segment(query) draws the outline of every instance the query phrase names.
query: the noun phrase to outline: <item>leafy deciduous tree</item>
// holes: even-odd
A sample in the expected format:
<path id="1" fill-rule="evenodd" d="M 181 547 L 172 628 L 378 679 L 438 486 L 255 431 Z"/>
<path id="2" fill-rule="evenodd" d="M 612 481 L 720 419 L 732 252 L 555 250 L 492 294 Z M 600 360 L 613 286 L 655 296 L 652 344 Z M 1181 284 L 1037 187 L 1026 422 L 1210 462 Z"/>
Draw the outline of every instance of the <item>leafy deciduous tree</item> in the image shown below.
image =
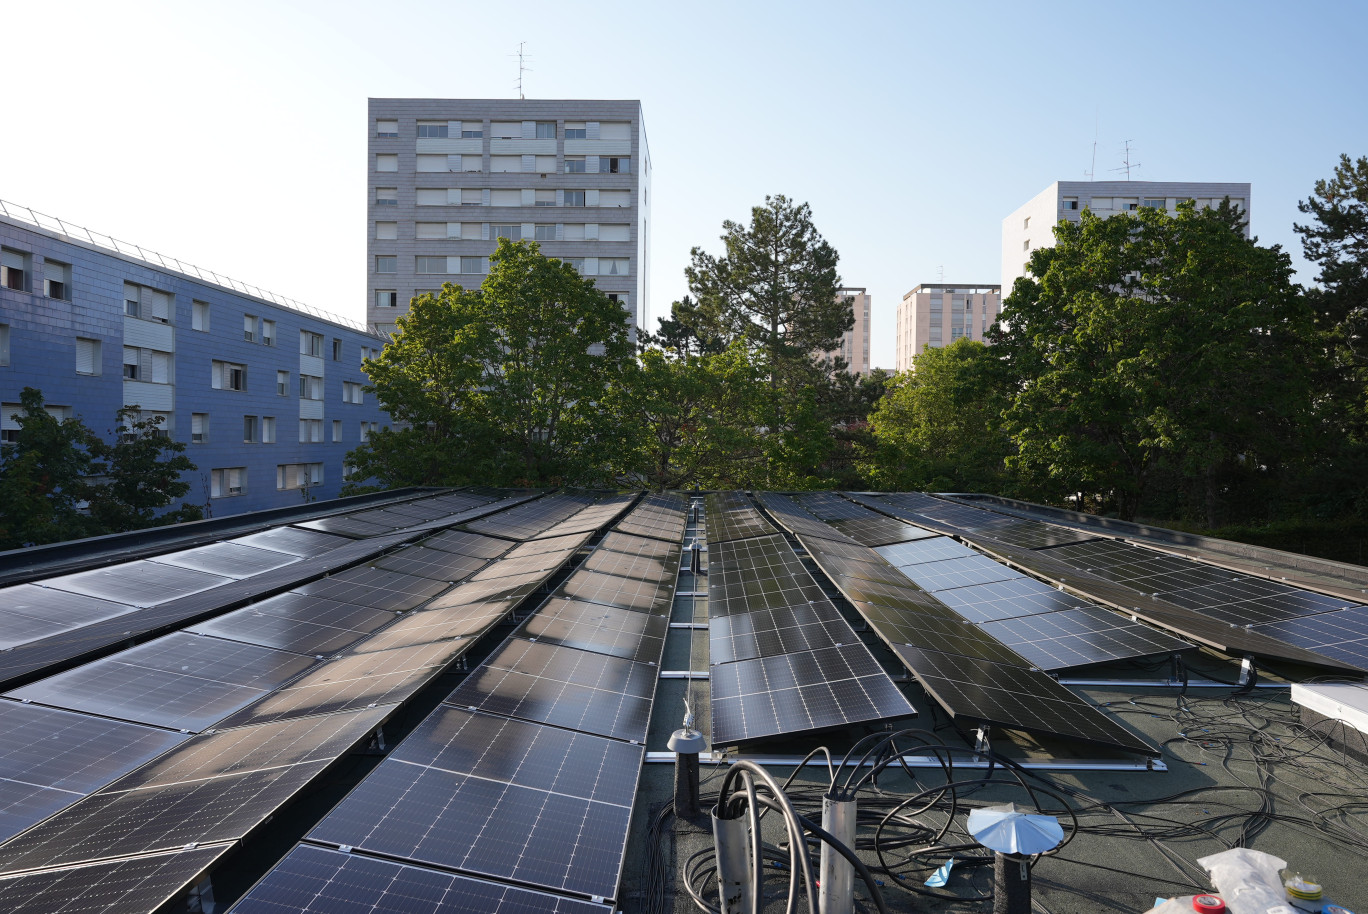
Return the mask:
<path id="1" fill-rule="evenodd" d="M 89 447 L 93 472 L 100 480 L 90 488 L 88 500 L 90 517 L 102 533 L 121 532 L 203 518 L 202 508 L 192 504 L 184 504 L 171 511 L 164 510 L 190 490 L 191 486 L 181 475 L 197 469 L 185 453 L 186 445 L 167 436 L 161 426 L 162 416 L 142 417 L 138 406 L 127 406 L 117 413 L 118 424 L 110 442 L 93 437 Z"/>

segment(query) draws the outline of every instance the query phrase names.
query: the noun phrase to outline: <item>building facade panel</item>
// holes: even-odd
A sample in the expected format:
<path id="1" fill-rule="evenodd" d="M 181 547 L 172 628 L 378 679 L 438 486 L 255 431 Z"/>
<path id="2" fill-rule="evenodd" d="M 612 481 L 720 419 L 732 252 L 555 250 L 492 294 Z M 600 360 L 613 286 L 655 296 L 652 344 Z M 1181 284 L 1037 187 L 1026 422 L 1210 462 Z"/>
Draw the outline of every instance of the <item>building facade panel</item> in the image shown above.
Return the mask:
<path id="1" fill-rule="evenodd" d="M 349 384 L 368 383 L 361 367 L 363 352 L 379 354 L 385 339 L 364 329 L 297 310 L 11 218 L 0 216 L 0 248 L 23 252 L 40 278 L 47 260 L 70 268 L 69 292 L 29 282 L 22 289 L 0 288 L 0 333 L 9 337 L 8 358 L 0 358 L 0 404 L 16 405 L 23 386 L 41 389 L 48 404 L 82 420 L 99 435 L 111 436 L 117 411 L 126 404 L 166 415 L 168 435 L 187 444 L 186 455 L 198 468 L 185 478 L 192 486 L 184 501 L 206 505 L 214 517 L 289 505 L 306 498 L 336 498 L 342 485 L 345 453 L 361 442 L 361 422 L 389 425 L 373 394 L 363 394 L 360 403 L 343 400 Z M 321 356 L 311 357 L 322 381 L 319 402 L 300 400 L 301 332 L 322 336 Z M 300 464 L 319 467 L 318 482 L 301 493 L 296 486 L 278 486 L 278 467 Z M 340 436 L 300 442 L 301 404 L 326 425 L 340 419 Z M 159 293 L 155 311 L 129 301 L 131 285 Z M 70 300 L 43 293 L 67 293 Z M 4 408 L 6 429 L 12 424 Z"/>

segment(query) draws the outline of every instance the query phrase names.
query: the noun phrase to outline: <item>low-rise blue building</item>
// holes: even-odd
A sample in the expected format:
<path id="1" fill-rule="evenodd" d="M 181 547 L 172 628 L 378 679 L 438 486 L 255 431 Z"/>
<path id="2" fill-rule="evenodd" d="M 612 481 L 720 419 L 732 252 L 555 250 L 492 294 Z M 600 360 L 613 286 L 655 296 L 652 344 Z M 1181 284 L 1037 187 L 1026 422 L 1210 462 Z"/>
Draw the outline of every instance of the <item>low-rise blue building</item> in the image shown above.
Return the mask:
<path id="1" fill-rule="evenodd" d="M 186 455 L 196 464 L 186 502 L 206 504 L 214 517 L 337 496 L 346 476 L 345 454 L 389 422 L 373 394 L 364 393 L 363 359 L 377 355 L 386 340 L 365 327 L 202 270 L 0 201 L 0 436 L 8 441 L 18 427 L 14 419 L 23 387 L 40 388 L 54 415 L 79 418 L 100 435 L 112 436 L 118 410 L 128 404 L 164 418 L 168 435 L 187 444 Z"/>

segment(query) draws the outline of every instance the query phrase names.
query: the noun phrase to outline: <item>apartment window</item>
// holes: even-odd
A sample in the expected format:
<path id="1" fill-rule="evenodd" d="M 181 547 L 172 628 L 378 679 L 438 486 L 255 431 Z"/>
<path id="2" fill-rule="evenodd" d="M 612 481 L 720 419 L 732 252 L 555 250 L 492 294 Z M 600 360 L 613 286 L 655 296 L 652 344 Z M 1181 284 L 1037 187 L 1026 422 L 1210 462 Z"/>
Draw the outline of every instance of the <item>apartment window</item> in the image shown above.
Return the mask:
<path id="1" fill-rule="evenodd" d="M 1162 209 L 1166 209 L 1166 202 L 1165 198 L 1146 198 L 1142 200 L 1141 205 L 1146 208 Z"/>
<path id="2" fill-rule="evenodd" d="M 564 206 L 581 207 L 585 207 L 585 191 L 581 190 L 564 190 Z"/>
<path id="3" fill-rule="evenodd" d="M 247 471 L 245 467 L 233 467 L 231 468 L 215 468 L 211 470 L 211 498 L 240 496 L 244 494 Z"/>
<path id="4" fill-rule="evenodd" d="M 625 190 L 615 191 L 609 191 L 605 190 L 599 192 L 599 207 L 626 207 L 631 205 L 630 192 Z"/>
<path id="5" fill-rule="evenodd" d="M 480 273 L 486 273 L 488 269 L 488 258 L 477 256 L 462 256 L 460 259 L 460 272 L 464 274 L 469 273 L 479 274 Z"/>
<path id="6" fill-rule="evenodd" d="M 484 134 L 482 126 L 466 129 L 464 123 L 461 135 L 462 138 L 483 138 Z"/>
<path id="7" fill-rule="evenodd" d="M 522 169 L 522 157 L 519 155 L 491 155 L 490 160 L 490 173 L 505 173 L 520 172 Z"/>
<path id="8" fill-rule="evenodd" d="M 123 376 L 126 380 L 137 380 L 151 383 L 166 384 L 172 383 L 172 353 L 150 349 L 125 346 Z"/>
<path id="9" fill-rule="evenodd" d="M 537 139 L 556 139 L 556 122 L 536 122 L 536 133 L 535 135 Z"/>
<path id="10" fill-rule="evenodd" d="M 364 404 L 364 398 L 363 385 L 357 382 L 347 381 L 343 383 L 343 403 Z"/>
<path id="11" fill-rule="evenodd" d="M 397 188 L 376 188 L 376 205 L 385 206 L 397 206 L 398 202 L 397 197 Z"/>
<path id="12" fill-rule="evenodd" d="M 601 157 L 599 161 L 599 173 L 626 174 L 631 172 L 630 163 L 630 157 Z"/>
<path id="13" fill-rule="evenodd" d="M 0 324 L 0 366 L 7 366 L 10 362 L 10 325 Z"/>
<path id="14" fill-rule="evenodd" d="M 379 430 L 379 426 L 377 422 L 368 422 L 364 421 L 360 423 L 360 441 L 364 443 L 368 442 L 371 435 Z"/>
<path id="15" fill-rule="evenodd" d="M 169 293 L 125 281 L 124 286 L 125 314 L 132 317 L 164 323 L 170 323 L 171 313 L 171 297 Z"/>
<path id="16" fill-rule="evenodd" d="M 541 173 L 543 176 L 556 171 L 556 157 L 553 155 L 536 155 L 533 160 L 533 171 Z"/>
<path id="17" fill-rule="evenodd" d="M 6 288 L 19 291 L 28 291 L 28 284 L 30 255 L 22 252 L 5 248 L 0 248 L 0 285 Z"/>
<path id="18" fill-rule="evenodd" d="M 459 170 L 459 162 L 455 162 L 456 168 L 449 168 L 448 155 L 439 155 L 427 154 L 416 156 L 416 171 L 420 173 L 443 173 L 449 170 L 455 171 Z"/>
<path id="19" fill-rule="evenodd" d="M 397 291 L 393 290 L 377 290 L 375 294 L 375 299 L 376 307 L 387 307 L 392 308 L 397 307 Z"/>
<path id="20" fill-rule="evenodd" d="M 491 206 L 502 207 L 518 207 L 522 205 L 522 191 L 517 189 L 492 189 L 490 192 L 490 202 Z"/>
<path id="21" fill-rule="evenodd" d="M 307 400 L 323 400 L 323 378 L 315 376 L 301 374 L 299 380 L 299 398 Z"/>
<path id="22" fill-rule="evenodd" d="M 212 364 L 212 389 L 246 391 L 246 374 L 247 370 L 245 365 L 214 360 Z"/>
<path id="23" fill-rule="evenodd" d="M 321 443 L 323 439 L 323 419 L 300 419 L 298 443 Z"/>
<path id="24" fill-rule="evenodd" d="M 300 354 L 321 358 L 323 354 L 323 347 L 324 337 L 320 334 L 304 330 L 300 330 Z"/>
<path id="25" fill-rule="evenodd" d="M 574 270 L 582 275 L 584 272 L 585 262 L 585 258 L 562 258 L 563 263 L 571 266 Z"/>
<path id="26" fill-rule="evenodd" d="M 1024 218 L 1023 223 L 1023 230 L 1029 229 L 1030 219 L 1029 216 Z"/>
<path id="27" fill-rule="evenodd" d="M 332 420 L 332 443 L 340 443 L 342 439 L 342 420 Z"/>
<path id="28" fill-rule="evenodd" d="M 397 273 L 397 257 L 393 255 L 376 255 L 376 274 L 392 274 Z"/>
<path id="29" fill-rule="evenodd" d="M 449 138 L 449 126 L 447 122 L 424 121 L 419 121 L 417 124 L 418 138 Z"/>
<path id="30" fill-rule="evenodd" d="M 552 241 L 556 240 L 556 228 L 555 224 L 536 224 L 534 227 L 534 239 L 538 241 Z"/>
<path id="31" fill-rule="evenodd" d="M 192 413 L 191 420 L 191 443 L 200 444 L 207 443 L 209 439 L 209 414 L 205 413 Z"/>
<path id="32" fill-rule="evenodd" d="M 261 437 L 262 443 L 275 443 L 276 439 L 276 422 L 275 417 L 268 417 L 261 417 Z"/>
<path id="33" fill-rule="evenodd" d="M 380 138 L 398 138 L 398 124 L 397 120 L 377 120 L 376 125 L 376 135 Z"/>
<path id="34" fill-rule="evenodd" d="M 491 137 L 502 139 L 514 139 L 522 137 L 522 125 L 521 121 L 508 122 L 497 122 L 491 122 Z"/>
<path id="35" fill-rule="evenodd" d="M 297 489 L 322 484 L 323 480 L 323 466 L 321 462 L 304 464 L 283 464 L 277 466 L 277 490 L 283 490 Z"/>
<path id="36" fill-rule="evenodd" d="M 630 226 L 626 224 L 606 224 L 599 226 L 599 240 L 604 241 L 630 241 Z"/>
<path id="37" fill-rule="evenodd" d="M 565 126 L 565 139 L 587 139 L 587 134 L 586 125 L 581 122 L 567 122 Z"/>
<path id="38" fill-rule="evenodd" d="M 77 337 L 76 342 L 76 374 L 98 376 L 101 372 L 101 341 L 97 339 L 81 338 Z"/>
<path id="39" fill-rule="evenodd" d="M 477 173 L 482 171 L 483 158 L 479 155 L 465 155 L 461 157 L 461 171 L 469 173 Z"/>
<path id="40" fill-rule="evenodd" d="M 340 361 L 342 356 L 342 340 L 339 338 L 332 338 L 332 359 L 335 361 Z"/>
<path id="41" fill-rule="evenodd" d="M 192 330 L 206 332 L 210 331 L 210 307 L 207 303 L 199 301 L 192 301 Z"/>
<path id="42" fill-rule="evenodd" d="M 416 256 L 415 261 L 415 271 L 419 274 L 443 274 L 447 273 L 447 264 L 448 258 L 444 256 Z"/>
<path id="43" fill-rule="evenodd" d="M 571 223 L 563 225 L 562 236 L 562 240 L 569 241 L 576 241 L 585 240 L 586 236 L 585 229 L 585 225 L 581 223 Z"/>
<path id="44" fill-rule="evenodd" d="M 243 336 L 245 341 L 250 342 L 256 342 L 257 338 L 257 333 L 258 319 L 255 315 L 245 314 L 243 321 Z"/>
<path id="45" fill-rule="evenodd" d="M 451 194 L 446 188 L 416 188 L 415 193 L 415 206 L 441 206 L 451 204 Z"/>
<path id="46" fill-rule="evenodd" d="M 276 325 L 275 321 L 263 319 L 261 323 L 261 340 L 264 345 L 272 347 L 276 346 Z"/>
<path id="47" fill-rule="evenodd" d="M 520 241 L 522 236 L 520 224 L 491 224 L 490 239 L 495 240 L 501 238 L 506 238 L 512 241 Z"/>
<path id="48" fill-rule="evenodd" d="M 444 240 L 450 237 L 459 237 L 459 231 L 460 223 L 430 222 L 416 222 L 415 227 L 415 239 L 420 240 Z M 450 233 L 448 228 L 450 224 L 455 230 L 454 234 Z"/>
<path id="49" fill-rule="evenodd" d="M 484 200 L 482 190 L 478 189 L 463 189 L 459 191 L 459 204 L 464 206 L 473 205 L 483 205 Z"/>
<path id="50" fill-rule="evenodd" d="M 534 206 L 554 206 L 556 202 L 556 195 L 554 190 L 539 190 L 535 190 L 534 201 Z"/>
<path id="51" fill-rule="evenodd" d="M 44 265 L 46 296 L 52 299 L 70 301 L 71 293 L 71 266 L 52 260 L 46 260 Z"/>
<path id="52" fill-rule="evenodd" d="M 375 222 L 375 236 L 377 240 L 397 240 L 397 223 L 393 222 Z"/>
<path id="53" fill-rule="evenodd" d="M 363 346 L 361 349 L 361 364 L 364 369 L 364 363 L 368 360 L 378 358 L 380 353 L 378 349 Z"/>
<path id="54" fill-rule="evenodd" d="M 564 160 L 564 172 L 568 174 L 578 174 L 586 172 L 586 159 L 582 156 L 566 156 Z"/>
<path id="55" fill-rule="evenodd" d="M 598 275 L 605 276 L 623 276 L 628 275 L 629 269 L 629 258 L 599 258 L 598 263 Z"/>
<path id="56" fill-rule="evenodd" d="M 258 417 L 251 415 L 244 415 L 243 420 L 243 443 L 247 444 L 258 443 L 259 430 Z"/>
<path id="57" fill-rule="evenodd" d="M 394 154 L 377 154 L 375 158 L 376 162 L 376 172 L 398 172 L 398 156 Z"/>
<path id="58" fill-rule="evenodd" d="M 1022 251 L 1030 251 L 1030 243 L 1029 239 L 1023 240 L 1023 244 Z"/>
<path id="59" fill-rule="evenodd" d="M 1062 202 L 1062 209 L 1068 211 L 1077 211 L 1079 208 L 1079 202 L 1077 198 L 1064 198 Z"/>

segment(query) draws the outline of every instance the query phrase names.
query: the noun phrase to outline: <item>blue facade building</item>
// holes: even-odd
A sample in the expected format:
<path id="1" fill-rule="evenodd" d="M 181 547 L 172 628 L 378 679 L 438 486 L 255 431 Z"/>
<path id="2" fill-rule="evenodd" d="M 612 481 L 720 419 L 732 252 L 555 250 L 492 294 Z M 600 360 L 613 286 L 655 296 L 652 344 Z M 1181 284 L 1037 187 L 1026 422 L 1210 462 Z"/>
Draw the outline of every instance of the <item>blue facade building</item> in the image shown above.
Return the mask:
<path id="1" fill-rule="evenodd" d="M 79 418 L 100 435 L 111 437 L 118 409 L 128 404 L 163 418 L 168 435 L 187 444 L 186 454 L 196 466 L 185 501 L 205 505 L 215 517 L 337 496 L 346 476 L 345 454 L 389 422 L 373 394 L 364 393 L 363 359 L 378 354 L 386 339 L 356 324 L 313 309 L 0 201 L 0 435 L 7 441 L 15 431 L 20 391 L 26 386 L 40 389 L 54 415 Z"/>

